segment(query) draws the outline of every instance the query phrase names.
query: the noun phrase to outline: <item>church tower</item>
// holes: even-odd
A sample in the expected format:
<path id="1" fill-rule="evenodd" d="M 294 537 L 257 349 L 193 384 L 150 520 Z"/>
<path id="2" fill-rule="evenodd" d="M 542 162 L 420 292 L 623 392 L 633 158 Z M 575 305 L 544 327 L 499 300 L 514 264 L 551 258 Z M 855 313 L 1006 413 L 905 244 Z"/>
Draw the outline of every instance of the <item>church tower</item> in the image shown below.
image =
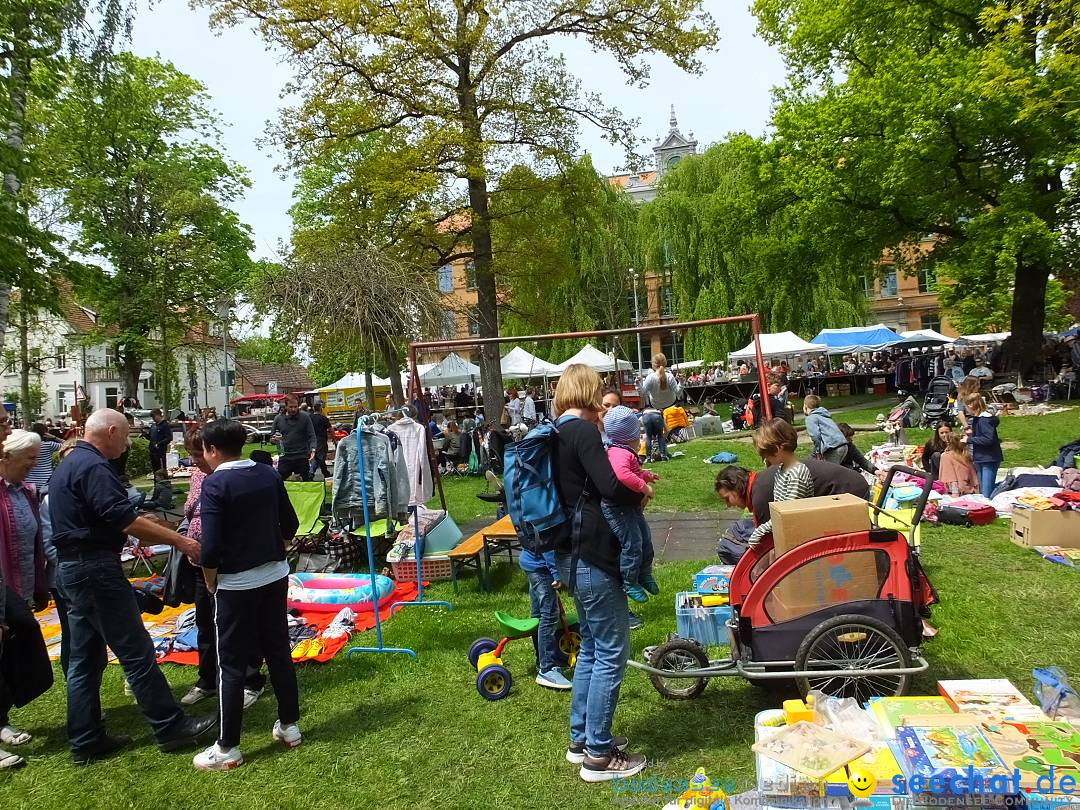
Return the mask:
<path id="1" fill-rule="evenodd" d="M 667 135 L 662 141 L 658 139 L 653 151 L 656 157 L 656 166 L 658 177 L 663 175 L 667 170 L 674 167 L 683 157 L 696 154 L 697 143 L 692 131 L 688 133 L 688 137 L 684 137 L 678 128 L 674 105 L 672 105 L 669 122 L 669 131 Z"/>

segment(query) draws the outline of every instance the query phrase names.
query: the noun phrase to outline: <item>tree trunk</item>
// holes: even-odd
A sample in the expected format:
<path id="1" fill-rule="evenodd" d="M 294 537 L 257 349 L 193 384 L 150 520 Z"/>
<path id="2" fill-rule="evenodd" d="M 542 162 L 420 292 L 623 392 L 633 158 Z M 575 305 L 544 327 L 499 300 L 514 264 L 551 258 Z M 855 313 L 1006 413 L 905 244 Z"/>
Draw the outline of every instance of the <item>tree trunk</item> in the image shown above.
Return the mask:
<path id="1" fill-rule="evenodd" d="M 1046 293 L 1050 272 L 1050 266 L 1042 259 L 1027 263 L 1020 255 L 1017 262 L 1014 280 L 1014 297 L 1011 321 L 1011 335 L 1006 343 L 1008 371 L 1018 372 L 1026 383 L 1040 378 L 1043 371 L 1043 330 L 1045 322 Z"/>
<path id="2" fill-rule="evenodd" d="M 123 398 L 130 398 L 138 402 L 138 386 L 143 364 L 142 358 L 130 356 L 125 353 L 121 358 L 121 374 Z"/>
<path id="3" fill-rule="evenodd" d="M 399 370 L 399 359 L 395 348 L 390 341 L 380 341 L 379 349 L 390 378 L 393 407 L 399 407 L 406 403 Z M 373 406 L 371 410 L 376 410 Z"/>
<path id="4" fill-rule="evenodd" d="M 370 369 L 365 369 L 365 395 L 367 402 L 368 410 L 371 412 L 375 412 L 377 408 L 372 377 L 372 371 Z"/>
<path id="5" fill-rule="evenodd" d="M 27 314 L 28 302 L 24 301 L 18 309 L 19 358 L 20 374 L 20 393 L 21 419 L 24 429 L 28 429 L 36 415 L 30 401 L 30 361 L 28 343 L 29 322 Z"/>
<path id="6" fill-rule="evenodd" d="M 23 128 L 27 98 L 26 83 L 28 76 L 28 69 L 20 55 L 10 60 L 9 77 L 9 103 L 10 125 L 6 140 L 8 148 L 13 152 L 12 165 L 19 165 L 24 147 Z M 21 205 L 19 198 L 21 182 L 17 174 L 12 171 L 4 173 L 3 184 L 4 204 L 17 210 Z M 0 282 L 0 349 L 3 345 L 4 337 L 8 325 L 11 285 L 6 282 Z M 25 41 L 26 32 L 25 19 L 16 14 L 16 20 L 22 20 L 24 24 L 17 25 L 12 32 L 12 42 L 16 51 L 22 50 L 19 44 Z"/>

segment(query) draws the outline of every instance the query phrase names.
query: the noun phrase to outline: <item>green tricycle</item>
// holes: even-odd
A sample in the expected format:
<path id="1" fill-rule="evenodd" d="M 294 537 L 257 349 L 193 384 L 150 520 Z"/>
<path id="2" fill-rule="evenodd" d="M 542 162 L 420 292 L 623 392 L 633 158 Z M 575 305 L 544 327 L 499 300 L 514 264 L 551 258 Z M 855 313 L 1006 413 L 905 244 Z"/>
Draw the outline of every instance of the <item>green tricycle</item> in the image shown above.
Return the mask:
<path id="1" fill-rule="evenodd" d="M 503 650 L 510 641 L 531 637 L 538 659 L 538 618 L 518 618 L 498 610 L 494 615 L 502 636 L 498 642 L 490 638 L 480 638 L 473 642 L 468 653 L 470 664 L 477 670 L 476 687 L 480 695 L 488 700 L 495 701 L 506 697 L 512 687 L 512 677 L 501 658 Z M 576 616 L 566 616 L 560 598 L 558 598 L 560 625 L 556 630 L 556 661 L 561 666 L 574 666 L 581 641 L 580 627 Z"/>

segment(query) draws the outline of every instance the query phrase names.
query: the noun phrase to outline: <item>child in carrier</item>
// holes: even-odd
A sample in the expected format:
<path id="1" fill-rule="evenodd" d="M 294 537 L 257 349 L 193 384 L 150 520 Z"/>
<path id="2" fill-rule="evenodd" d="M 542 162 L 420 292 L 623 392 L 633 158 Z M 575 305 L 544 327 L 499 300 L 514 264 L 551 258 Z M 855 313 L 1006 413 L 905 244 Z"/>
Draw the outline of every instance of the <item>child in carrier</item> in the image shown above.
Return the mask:
<path id="1" fill-rule="evenodd" d="M 652 572 L 654 553 L 650 530 L 640 506 L 617 505 L 606 500 L 601 505 L 604 516 L 621 545 L 620 568 L 624 589 L 630 598 L 638 602 L 645 602 L 648 598 L 647 592 L 656 595 L 660 591 Z M 651 483 L 659 479 L 657 475 L 641 468 L 637 454 L 640 432 L 638 416 L 629 408 L 621 405 L 612 408 L 604 415 L 604 428 L 609 441 L 608 458 L 619 482 L 631 490 L 642 493 L 651 498 L 653 494 Z"/>

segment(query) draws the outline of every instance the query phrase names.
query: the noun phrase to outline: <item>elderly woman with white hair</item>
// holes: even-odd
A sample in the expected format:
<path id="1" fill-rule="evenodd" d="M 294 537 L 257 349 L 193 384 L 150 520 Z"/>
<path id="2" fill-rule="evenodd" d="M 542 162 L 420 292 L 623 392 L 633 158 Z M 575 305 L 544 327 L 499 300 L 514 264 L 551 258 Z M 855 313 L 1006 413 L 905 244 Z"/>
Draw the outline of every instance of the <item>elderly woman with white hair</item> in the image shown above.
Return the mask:
<path id="1" fill-rule="evenodd" d="M 41 439 L 39 435 L 31 431 L 13 430 L 3 442 L 0 463 L 0 579 L 3 583 L 3 607 L 0 613 L 0 745 L 18 746 L 30 741 L 32 736 L 9 725 L 9 714 L 13 706 L 24 706 L 52 686 L 52 669 L 41 632 L 31 610 L 44 608 L 49 600 L 46 566 L 36 490 L 25 479 L 36 462 Z M 17 767 L 25 763 L 21 757 L 0 751 L 0 768 Z"/>

